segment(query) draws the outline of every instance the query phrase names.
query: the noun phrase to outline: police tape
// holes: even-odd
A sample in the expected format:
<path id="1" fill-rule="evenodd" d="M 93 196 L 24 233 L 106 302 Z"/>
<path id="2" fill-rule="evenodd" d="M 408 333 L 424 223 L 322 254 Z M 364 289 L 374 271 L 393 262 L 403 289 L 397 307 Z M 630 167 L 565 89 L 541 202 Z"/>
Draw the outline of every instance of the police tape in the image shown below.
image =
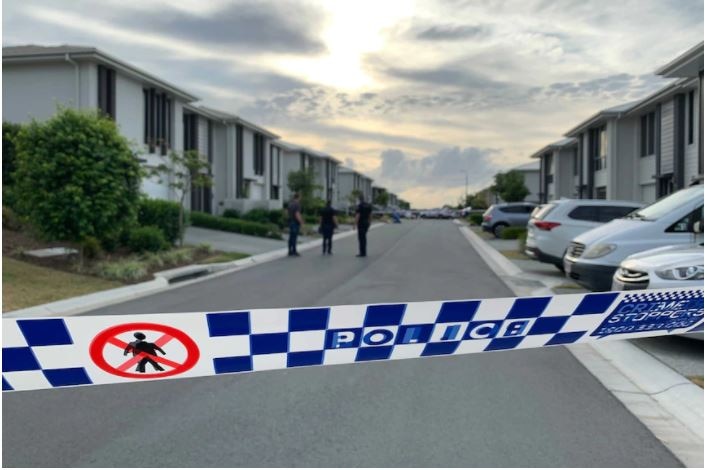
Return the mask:
<path id="1" fill-rule="evenodd" d="M 459 300 L 301 308 L 284 308 L 205 313 L 152 314 L 31 319 L 3 319 L 2 374 L 3 392 L 205 376 L 279 369 L 500 351 L 703 331 L 703 288 L 657 290 L 564 295 L 542 297 Z"/>

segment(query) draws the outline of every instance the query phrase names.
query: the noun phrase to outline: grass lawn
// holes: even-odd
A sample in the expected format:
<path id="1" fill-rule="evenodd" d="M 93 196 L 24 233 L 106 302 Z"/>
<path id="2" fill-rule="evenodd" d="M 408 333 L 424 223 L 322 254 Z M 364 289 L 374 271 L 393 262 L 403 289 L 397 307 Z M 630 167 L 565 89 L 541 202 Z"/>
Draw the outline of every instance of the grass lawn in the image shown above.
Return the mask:
<path id="1" fill-rule="evenodd" d="M 523 253 L 517 250 L 501 250 L 500 253 L 504 256 L 510 259 L 525 260 L 530 260 L 532 259 Z"/>
<path id="2" fill-rule="evenodd" d="M 2 311 L 5 312 L 99 291 L 123 286 L 118 282 L 105 280 L 94 277 L 75 274 L 34 265 L 3 256 L 2 263 L 2 288 L 3 300 Z"/>
<path id="3" fill-rule="evenodd" d="M 227 262 L 234 261 L 251 256 L 247 254 L 235 252 L 224 252 L 205 259 L 201 261 L 202 264 L 206 264 Z"/>

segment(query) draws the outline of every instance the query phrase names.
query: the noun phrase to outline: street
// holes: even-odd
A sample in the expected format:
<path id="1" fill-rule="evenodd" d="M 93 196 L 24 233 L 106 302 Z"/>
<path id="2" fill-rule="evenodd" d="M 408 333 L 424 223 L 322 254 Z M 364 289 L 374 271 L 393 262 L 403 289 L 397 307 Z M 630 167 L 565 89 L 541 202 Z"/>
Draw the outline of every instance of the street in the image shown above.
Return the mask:
<path id="1" fill-rule="evenodd" d="M 563 347 L 301 369 L 146 383 L 49 390 L 5 394 L 3 402 L 3 460 L 5 466 L 117 466 L 121 467 L 182 466 L 600 466 L 682 466 L 677 459 Z M 406 221 L 400 225 L 390 224 L 369 232 L 369 258 L 355 258 L 357 240 L 352 237 L 333 243 L 333 256 L 322 256 L 317 249 L 304 252 L 300 259 L 287 258 L 164 293 L 91 312 L 86 315 L 235 310 L 245 308 L 310 306 L 355 303 L 501 297 L 513 296 L 507 287 L 491 272 L 451 221 Z"/>

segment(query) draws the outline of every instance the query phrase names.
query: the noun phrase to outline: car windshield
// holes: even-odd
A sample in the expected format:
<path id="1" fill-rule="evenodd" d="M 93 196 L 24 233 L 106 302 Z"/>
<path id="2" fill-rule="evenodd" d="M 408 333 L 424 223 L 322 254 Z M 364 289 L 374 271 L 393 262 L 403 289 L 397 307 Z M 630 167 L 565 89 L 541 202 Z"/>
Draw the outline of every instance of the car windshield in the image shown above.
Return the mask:
<path id="1" fill-rule="evenodd" d="M 703 185 L 697 186 L 681 190 L 673 194 L 659 200 L 648 206 L 630 213 L 625 218 L 642 220 L 647 221 L 652 221 L 657 220 L 667 214 L 672 212 L 682 205 L 690 200 L 695 196 L 703 197 Z"/>
<path id="2" fill-rule="evenodd" d="M 532 218 L 539 220 L 543 220 L 556 206 L 556 204 L 546 204 L 542 206 L 541 207 L 534 211 L 536 212 L 532 215 Z"/>

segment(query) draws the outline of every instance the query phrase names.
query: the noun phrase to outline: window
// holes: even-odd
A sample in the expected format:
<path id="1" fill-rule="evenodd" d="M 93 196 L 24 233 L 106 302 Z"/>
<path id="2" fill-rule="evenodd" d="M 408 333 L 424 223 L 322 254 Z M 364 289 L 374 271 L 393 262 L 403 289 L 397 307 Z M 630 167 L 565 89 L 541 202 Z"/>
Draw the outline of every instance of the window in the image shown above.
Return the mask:
<path id="1" fill-rule="evenodd" d="M 265 159 L 264 155 L 265 143 L 265 139 L 263 134 L 255 133 L 253 137 L 254 141 L 254 173 L 259 176 L 264 175 Z"/>
<path id="2" fill-rule="evenodd" d="M 695 222 L 700 221 L 702 222 L 703 214 L 703 205 L 669 227 L 665 232 L 675 232 L 677 233 L 692 232 Z"/>
<path id="3" fill-rule="evenodd" d="M 183 114 L 184 128 L 184 150 L 198 150 L 198 119 L 197 115 L 193 114 Z"/>
<path id="4" fill-rule="evenodd" d="M 608 222 L 617 218 L 623 217 L 637 209 L 638 208 L 633 207 L 623 206 L 599 206 L 598 214 L 599 212 L 598 220 L 601 222 Z"/>
<path id="5" fill-rule="evenodd" d="M 172 102 L 166 93 L 157 92 L 154 88 L 143 90 L 144 104 L 144 143 L 148 145 L 150 153 L 154 153 L 158 147 L 161 154 L 165 156 L 172 145 L 171 138 L 172 114 Z"/>
<path id="6" fill-rule="evenodd" d="M 655 154 L 655 111 L 642 116 L 640 126 L 640 156 L 644 157 Z"/>
<path id="7" fill-rule="evenodd" d="M 601 200 L 607 199 L 606 194 L 606 186 L 601 186 L 603 187 L 599 187 L 595 188 L 595 198 L 598 199 L 603 199 Z"/>
<path id="8" fill-rule="evenodd" d="M 275 200 L 279 199 L 280 172 L 280 164 L 281 158 L 280 149 L 270 144 L 270 199 Z"/>
<path id="9" fill-rule="evenodd" d="M 537 207 L 536 213 L 532 215 L 532 217 L 538 220 L 543 220 L 556 206 L 556 204 L 552 204 L 550 203 Z"/>
<path id="10" fill-rule="evenodd" d="M 573 209 L 568 215 L 569 218 L 576 220 L 590 221 L 595 222 L 599 220 L 599 206 L 586 206 L 579 206 Z"/>
<path id="11" fill-rule="evenodd" d="M 116 106 L 115 95 L 115 70 L 99 65 L 98 68 L 98 108 L 106 115 L 115 120 L 115 110 Z"/>
<path id="12" fill-rule="evenodd" d="M 528 213 L 532 212 L 534 208 L 533 206 L 523 205 L 515 205 L 511 206 L 499 207 L 499 211 L 506 213 Z"/>
<path id="13" fill-rule="evenodd" d="M 700 192 L 700 197 L 702 197 L 702 186 L 694 186 L 679 191 L 668 197 L 663 198 L 642 209 L 635 212 L 640 220 L 656 220 L 676 210 L 682 205 L 687 203 Z"/>
<path id="14" fill-rule="evenodd" d="M 693 144 L 694 140 L 694 90 L 691 90 L 688 95 L 688 144 Z"/>
<path id="15" fill-rule="evenodd" d="M 608 144 L 606 126 L 592 130 L 592 137 L 593 143 L 592 147 L 593 151 L 594 170 L 598 171 L 606 168 L 606 157 Z"/>

